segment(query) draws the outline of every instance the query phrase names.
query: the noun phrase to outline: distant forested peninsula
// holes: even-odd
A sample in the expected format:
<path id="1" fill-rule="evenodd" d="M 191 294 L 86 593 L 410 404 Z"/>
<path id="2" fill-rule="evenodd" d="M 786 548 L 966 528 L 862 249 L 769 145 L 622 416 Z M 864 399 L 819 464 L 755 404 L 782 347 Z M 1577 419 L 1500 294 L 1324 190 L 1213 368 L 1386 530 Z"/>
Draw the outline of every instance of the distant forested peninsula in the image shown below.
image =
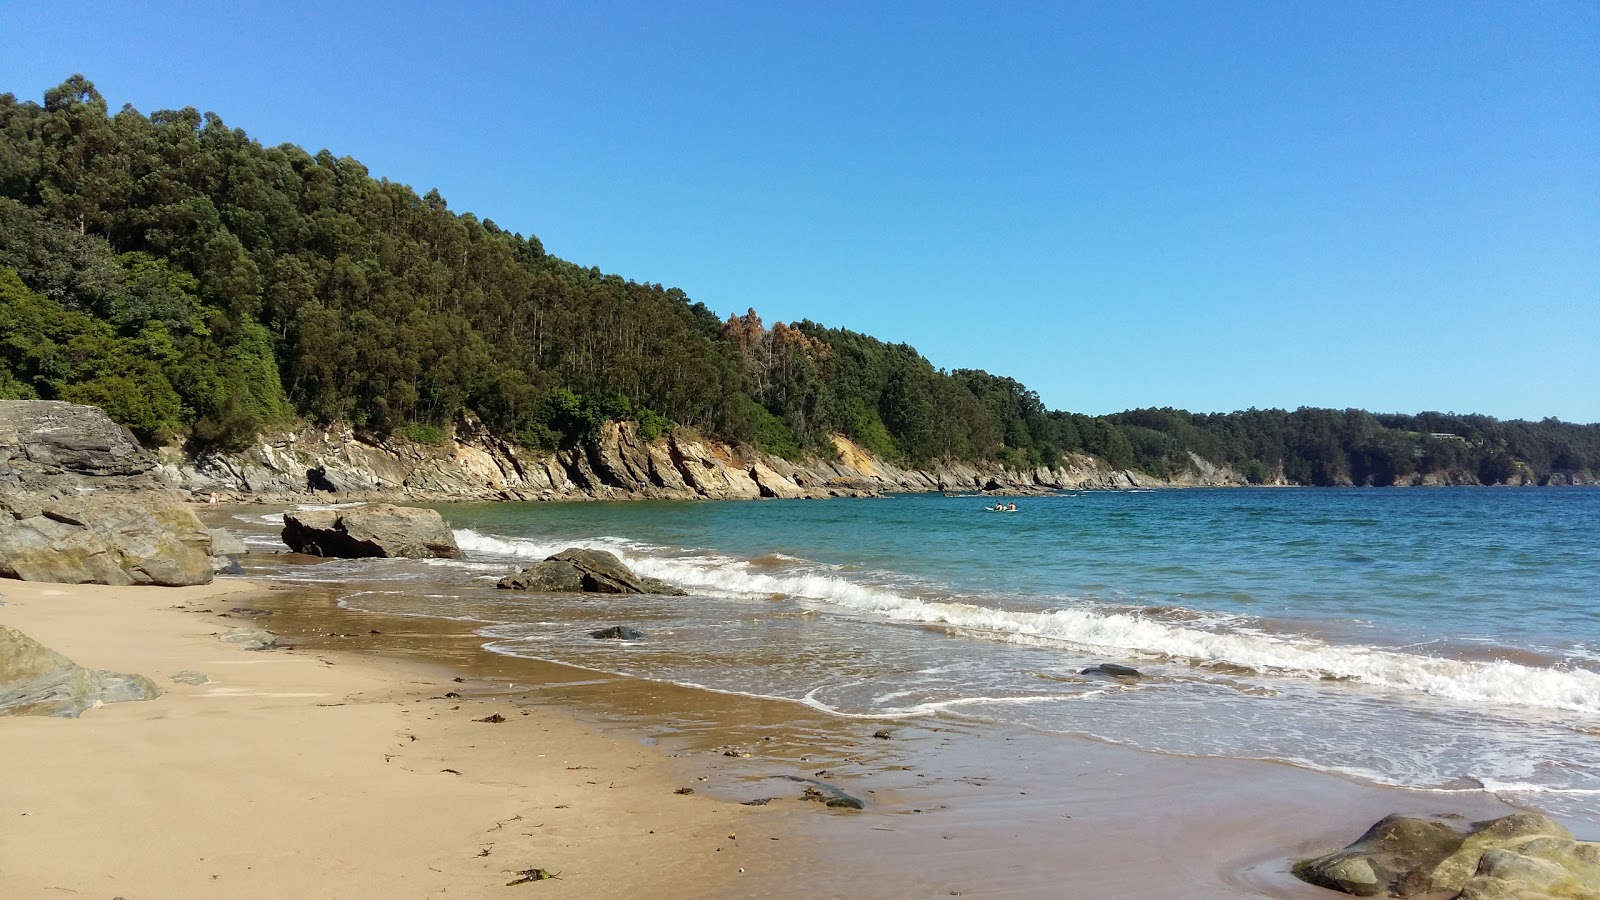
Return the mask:
<path id="1" fill-rule="evenodd" d="M 1592 483 L 1600 469 L 1600 426 L 1436 413 L 1397 415 L 1310 408 L 1207 414 L 1151 408 L 1098 417 L 1046 409 L 1035 393 L 1013 379 L 978 370 L 941 370 L 907 345 L 806 321 L 765 326 L 754 312 L 723 319 L 676 288 L 632 281 L 550 256 L 536 237 L 506 231 L 487 218 L 450 211 L 443 197 L 372 176 L 359 161 L 286 144 L 267 148 L 213 114 L 189 108 L 142 114 L 129 106 L 112 115 L 92 83 L 76 75 L 34 102 L 0 94 L 0 399 L 62 399 L 99 406 L 149 444 L 184 444 L 192 452 L 236 450 L 263 431 L 300 422 L 344 422 L 369 432 L 433 441 L 468 414 L 518 446 L 549 450 L 590 439 L 607 419 L 636 421 L 646 439 L 683 425 L 789 459 L 836 454 L 828 435 L 843 434 L 882 459 L 913 467 L 948 461 L 997 462 L 1018 470 L 1051 466 L 1075 451 L 1159 478 L 1172 478 L 1204 461 L 1233 467 L 1253 483 L 1325 485 L 1416 483 Z"/>

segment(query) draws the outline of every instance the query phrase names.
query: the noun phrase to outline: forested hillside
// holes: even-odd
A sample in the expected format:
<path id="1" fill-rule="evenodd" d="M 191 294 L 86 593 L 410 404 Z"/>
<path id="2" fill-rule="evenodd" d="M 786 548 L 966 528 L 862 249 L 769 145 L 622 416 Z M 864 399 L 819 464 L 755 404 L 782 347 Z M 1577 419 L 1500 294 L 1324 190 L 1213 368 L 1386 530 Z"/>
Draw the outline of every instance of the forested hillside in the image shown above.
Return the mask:
<path id="1" fill-rule="evenodd" d="M 0 94 L 0 398 L 62 399 L 99 405 L 149 443 L 184 441 L 194 450 L 238 448 L 264 429 L 300 420 L 348 422 L 366 430 L 433 441 L 464 413 L 526 447 L 551 448 L 587 439 L 605 418 L 637 419 L 646 436 L 682 424 L 786 456 L 833 453 L 827 435 L 841 432 L 885 459 L 916 465 L 942 460 L 1000 460 L 1019 470 L 1053 463 L 1076 450 L 1163 477 L 1192 466 L 1191 455 L 1234 466 L 1258 483 L 1387 484 L 1424 474 L 1440 481 L 1592 480 L 1600 464 L 1600 426 L 1425 413 L 1409 416 L 1312 409 L 1198 415 L 1162 408 L 1095 417 L 1048 410 L 1024 384 L 979 370 L 938 370 L 912 347 L 806 321 L 765 327 L 753 311 L 725 320 L 677 289 L 629 281 L 550 256 L 536 237 L 507 232 L 486 218 L 450 211 L 443 197 L 374 177 L 356 160 L 288 145 L 265 147 L 214 115 L 193 110 L 111 113 L 93 85 L 77 75 L 33 103 Z"/>

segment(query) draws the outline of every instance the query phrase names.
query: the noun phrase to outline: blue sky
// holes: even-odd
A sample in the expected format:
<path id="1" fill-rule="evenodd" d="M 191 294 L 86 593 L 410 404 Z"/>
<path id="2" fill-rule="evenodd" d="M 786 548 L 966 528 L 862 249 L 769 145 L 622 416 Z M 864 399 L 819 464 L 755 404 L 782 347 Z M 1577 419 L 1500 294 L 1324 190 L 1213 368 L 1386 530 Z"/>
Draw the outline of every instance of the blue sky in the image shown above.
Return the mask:
<path id="1" fill-rule="evenodd" d="M 69 18 L 58 4 L 9 1 L 0 10 L 0 89 L 31 101 L 75 71 L 89 76 L 114 107 L 209 109 L 268 145 L 287 141 L 361 159 L 375 175 L 442 192 L 452 207 L 540 237 L 550 252 L 638 280 L 678 286 L 722 315 L 752 307 L 768 322 L 805 318 L 916 346 L 940 368 L 983 368 L 1028 383 L 1050 407 L 1098 414 L 1147 405 L 1211 411 L 1303 405 L 1600 421 L 1600 6 L 1592 2 L 1008 4 L 713 3 L 367 4 L 75 4 Z"/>

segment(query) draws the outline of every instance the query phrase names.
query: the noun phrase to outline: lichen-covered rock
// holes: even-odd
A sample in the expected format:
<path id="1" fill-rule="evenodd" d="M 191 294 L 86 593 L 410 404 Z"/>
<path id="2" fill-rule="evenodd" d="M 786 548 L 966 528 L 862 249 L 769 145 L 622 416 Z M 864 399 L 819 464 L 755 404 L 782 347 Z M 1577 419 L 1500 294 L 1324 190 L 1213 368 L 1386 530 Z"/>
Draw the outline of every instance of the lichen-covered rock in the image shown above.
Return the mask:
<path id="1" fill-rule="evenodd" d="M 1300 863 L 1294 873 L 1308 883 L 1358 896 L 1377 896 L 1386 892 L 1398 897 L 1430 890 L 1433 869 L 1461 846 L 1463 835 L 1444 821 L 1393 815 L 1380 820 L 1354 843 L 1340 851 Z"/>
<path id="2" fill-rule="evenodd" d="M 1547 817 L 1534 813 L 1519 813 L 1475 824 L 1463 832 L 1442 821 L 1389 816 L 1372 827 L 1359 841 L 1338 852 L 1297 864 L 1294 873 L 1307 882 L 1358 896 L 1414 896 L 1449 897 L 1458 900 L 1544 900 L 1549 897 L 1570 900 L 1600 897 L 1600 844 L 1575 841 L 1570 832 Z"/>
<path id="3" fill-rule="evenodd" d="M 436 510 L 380 504 L 372 504 L 349 509 L 285 511 L 282 539 L 292 550 L 318 556 L 348 558 L 381 557 L 433 558 L 459 558 L 463 555 L 450 530 Z"/>
<path id="4" fill-rule="evenodd" d="M 152 699 L 160 695 L 160 689 L 147 677 L 84 668 L 15 629 L 0 624 L 0 715 L 39 715 L 75 718 L 87 709 L 106 703 Z"/>

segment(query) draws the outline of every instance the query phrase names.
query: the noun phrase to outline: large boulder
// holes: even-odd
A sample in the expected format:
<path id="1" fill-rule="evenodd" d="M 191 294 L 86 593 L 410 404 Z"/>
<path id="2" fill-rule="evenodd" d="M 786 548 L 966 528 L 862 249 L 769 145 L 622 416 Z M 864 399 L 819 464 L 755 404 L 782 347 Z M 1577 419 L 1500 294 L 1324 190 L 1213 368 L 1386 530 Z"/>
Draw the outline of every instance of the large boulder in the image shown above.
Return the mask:
<path id="1" fill-rule="evenodd" d="M 496 584 L 499 588 L 551 593 L 576 592 L 618 594 L 659 594 L 683 596 L 684 592 L 659 580 L 633 573 L 614 555 L 605 551 L 577 548 L 569 548 L 515 574 L 504 577 Z"/>
<path id="2" fill-rule="evenodd" d="M 451 531 L 436 510 L 383 504 L 372 504 L 348 509 L 285 511 L 282 535 L 283 542 L 297 552 L 326 557 L 354 558 L 369 557 L 459 558 L 463 555 Z"/>
<path id="3" fill-rule="evenodd" d="M 39 715 L 75 718 L 87 709 L 106 703 L 153 699 L 161 692 L 151 680 L 143 676 L 86 669 L 15 629 L 0 624 L 0 715 Z"/>
<path id="4" fill-rule="evenodd" d="M 0 488 L 37 490 L 58 487 L 65 479 L 79 485 L 97 479 L 122 479 L 150 475 L 156 463 L 125 428 L 115 423 L 99 408 L 56 401 L 0 400 Z"/>
<path id="5" fill-rule="evenodd" d="M 1600 897 L 1600 844 L 1576 841 L 1566 828 L 1537 813 L 1518 813 L 1473 825 L 1463 831 L 1444 821 L 1391 815 L 1376 824 L 1356 842 L 1342 850 L 1295 865 L 1295 875 L 1310 883 L 1357 896 L 1446 897 L 1462 900 L 1526 900 Z"/>
<path id="6" fill-rule="evenodd" d="M 98 408 L 51 401 L 0 401 L 0 577 L 70 583 L 189 585 L 211 582 L 211 538 L 181 496 L 154 478 L 155 459 Z"/>
<path id="7" fill-rule="evenodd" d="M 139 584 L 178 586 L 210 583 L 212 579 L 211 535 L 178 496 L 161 492 L 147 495 L 101 494 L 62 498 L 41 497 L 0 499 L 0 576 L 31 581 L 120 585 Z"/>

